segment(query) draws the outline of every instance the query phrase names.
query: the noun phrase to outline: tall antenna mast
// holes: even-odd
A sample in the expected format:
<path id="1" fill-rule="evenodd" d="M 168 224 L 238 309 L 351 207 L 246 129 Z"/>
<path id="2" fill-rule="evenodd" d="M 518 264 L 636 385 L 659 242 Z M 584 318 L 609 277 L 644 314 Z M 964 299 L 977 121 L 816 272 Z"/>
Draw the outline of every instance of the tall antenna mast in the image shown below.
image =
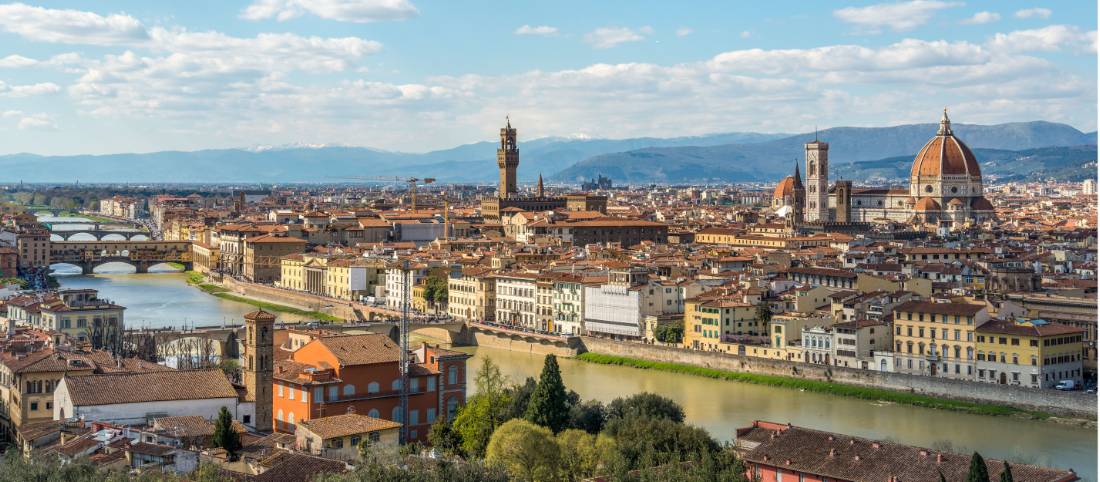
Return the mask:
<path id="1" fill-rule="evenodd" d="M 409 260 L 402 260 L 403 291 L 402 298 L 402 316 L 400 324 L 400 369 L 401 391 L 400 397 L 401 431 L 400 435 L 401 443 L 408 443 L 408 437 L 409 371 L 409 300 L 411 288 L 409 281 Z"/>

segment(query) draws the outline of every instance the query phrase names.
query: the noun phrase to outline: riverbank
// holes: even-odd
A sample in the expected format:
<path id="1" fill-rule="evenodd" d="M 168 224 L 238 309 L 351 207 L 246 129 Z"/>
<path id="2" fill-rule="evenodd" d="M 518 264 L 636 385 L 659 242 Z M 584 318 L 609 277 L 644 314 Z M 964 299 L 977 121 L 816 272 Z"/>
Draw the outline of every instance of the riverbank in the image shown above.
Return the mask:
<path id="1" fill-rule="evenodd" d="M 1023 409 L 1004 405 L 957 400 L 905 392 L 772 375 L 767 375 L 730 371 L 678 363 L 652 361 L 628 357 L 587 352 L 578 355 L 576 359 L 590 363 L 625 366 L 642 369 L 648 369 L 725 380 L 795 389 L 862 399 L 873 400 L 931 408 L 950 410 L 982 415 L 1006 416 L 1010 415 L 1025 416 L 1036 419 L 1049 419 L 1052 415 L 1043 411 Z"/>
<path id="2" fill-rule="evenodd" d="M 323 312 L 298 308 L 243 296 L 232 293 L 229 289 L 217 284 L 207 282 L 205 276 L 195 271 L 187 271 L 187 283 L 210 295 L 227 300 L 245 303 L 270 312 L 291 314 L 321 321 L 344 321 L 342 318 Z"/>

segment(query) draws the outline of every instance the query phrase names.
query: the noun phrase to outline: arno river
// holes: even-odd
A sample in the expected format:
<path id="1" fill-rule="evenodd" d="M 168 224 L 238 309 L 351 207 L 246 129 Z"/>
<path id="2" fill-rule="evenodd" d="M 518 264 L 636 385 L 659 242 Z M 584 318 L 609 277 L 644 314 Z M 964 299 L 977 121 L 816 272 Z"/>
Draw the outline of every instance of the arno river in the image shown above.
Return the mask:
<path id="1" fill-rule="evenodd" d="M 808 427 L 935 448 L 947 448 L 963 452 L 976 450 L 987 456 L 1076 470 L 1085 480 L 1097 482 L 1097 431 L 1054 423 L 975 415 L 875 402 L 807 392 L 622 367 L 589 364 L 569 359 L 560 359 L 565 384 L 586 399 L 608 400 L 646 390 L 668 396 L 684 407 L 688 422 L 705 428 L 719 439 L 730 440 L 735 430 L 757 419 L 791 423 Z M 250 305 L 218 299 L 187 285 L 183 274 L 174 273 L 151 274 L 76 276 L 60 277 L 62 287 L 86 287 L 99 289 L 102 296 L 127 307 L 125 319 L 128 326 L 161 326 L 236 324 L 243 314 L 253 309 Z M 461 349 L 473 354 L 469 371 L 470 386 L 473 391 L 473 375 L 486 357 L 491 357 L 514 382 L 539 375 L 543 361 L 541 356 L 495 349 L 470 347 Z"/>

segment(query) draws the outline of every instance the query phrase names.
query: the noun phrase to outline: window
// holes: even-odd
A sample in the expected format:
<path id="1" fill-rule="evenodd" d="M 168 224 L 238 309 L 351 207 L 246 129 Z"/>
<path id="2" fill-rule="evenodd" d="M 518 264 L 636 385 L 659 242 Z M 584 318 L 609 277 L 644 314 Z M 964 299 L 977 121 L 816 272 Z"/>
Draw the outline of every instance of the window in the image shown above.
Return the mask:
<path id="1" fill-rule="evenodd" d="M 334 385 L 330 386 L 328 391 L 329 391 L 328 395 L 329 401 L 334 401 L 338 399 L 338 387 Z"/>
<path id="2" fill-rule="evenodd" d="M 276 418 L 279 422 L 280 420 L 280 422 L 284 420 L 284 415 L 282 410 L 280 409 L 277 411 Z"/>
<path id="3" fill-rule="evenodd" d="M 458 383 L 458 371 L 457 366 L 452 365 L 448 369 L 448 384 L 454 385 Z"/>
<path id="4" fill-rule="evenodd" d="M 391 420 L 395 422 L 401 423 L 402 421 L 401 406 L 395 406 L 391 412 Z"/>
<path id="5" fill-rule="evenodd" d="M 426 414 L 427 422 L 430 423 L 434 423 L 436 418 L 436 412 L 435 408 L 428 408 Z"/>
<path id="6" fill-rule="evenodd" d="M 281 385 L 277 385 L 277 393 L 278 397 L 283 397 L 284 395 L 284 389 L 283 385 L 279 384 Z"/>
<path id="7" fill-rule="evenodd" d="M 38 409 L 38 402 L 31 402 L 30 406 L 30 410 L 33 411 L 39 410 Z"/>
<path id="8" fill-rule="evenodd" d="M 287 387 L 288 389 L 288 400 L 294 400 L 295 398 L 295 389 L 292 387 Z"/>
<path id="9" fill-rule="evenodd" d="M 378 432 L 372 432 L 368 434 L 368 440 L 371 442 L 378 442 L 380 439 L 380 433 Z"/>
<path id="10" fill-rule="evenodd" d="M 323 393 L 324 391 L 322 387 L 316 387 L 314 390 L 314 400 L 317 402 L 323 402 Z"/>
<path id="11" fill-rule="evenodd" d="M 330 442 L 330 448 L 339 449 L 343 448 L 343 439 L 341 438 L 335 438 L 337 439 L 332 439 Z"/>
<path id="12" fill-rule="evenodd" d="M 361 437 L 357 435 L 350 437 L 350 445 L 353 447 L 358 447 L 360 443 L 361 439 Z"/>
<path id="13" fill-rule="evenodd" d="M 380 389 L 380 385 L 376 382 L 370 382 L 368 385 L 368 393 L 378 393 Z"/>
<path id="14" fill-rule="evenodd" d="M 394 379 L 391 384 L 391 390 L 401 390 L 401 380 L 399 379 Z"/>
<path id="15" fill-rule="evenodd" d="M 346 384 L 343 388 L 343 396 L 346 397 L 352 397 L 355 393 L 355 386 L 352 384 Z"/>
<path id="16" fill-rule="evenodd" d="M 372 409 L 368 412 L 368 416 L 374 418 L 380 418 L 380 414 L 378 410 L 376 409 Z"/>
<path id="17" fill-rule="evenodd" d="M 419 379 L 417 378 L 411 378 L 410 381 L 410 389 L 409 387 L 410 392 L 417 392 L 419 389 Z"/>
<path id="18" fill-rule="evenodd" d="M 409 424 L 411 425 L 415 425 L 419 424 L 419 410 L 415 409 L 409 411 Z"/>
<path id="19" fill-rule="evenodd" d="M 427 379 L 427 391 L 431 392 L 436 390 L 436 380 L 435 376 L 432 376 Z"/>

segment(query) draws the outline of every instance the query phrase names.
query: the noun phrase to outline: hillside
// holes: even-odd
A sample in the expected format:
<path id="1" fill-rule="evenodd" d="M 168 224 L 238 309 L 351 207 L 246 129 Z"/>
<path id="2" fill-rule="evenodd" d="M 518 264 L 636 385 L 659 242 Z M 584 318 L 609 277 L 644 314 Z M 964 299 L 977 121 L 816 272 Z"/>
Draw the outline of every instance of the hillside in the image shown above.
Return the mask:
<path id="1" fill-rule="evenodd" d="M 803 143 L 813 139 L 813 134 L 803 134 L 765 142 L 702 146 L 641 149 L 597 156 L 581 162 L 556 174 L 553 179 L 563 181 L 574 181 L 602 174 L 622 183 L 734 181 L 766 181 L 791 172 L 795 162 L 803 162 Z M 833 167 L 849 163 L 909 156 L 909 161 L 936 131 L 938 127 L 935 123 L 877 128 L 840 127 L 821 131 L 817 136 L 830 144 L 830 159 Z M 986 126 L 979 125 L 953 124 L 954 133 L 973 149 L 995 149 L 1011 151 L 1048 147 L 1096 144 L 1096 135 L 1085 134 L 1068 125 L 1037 121 Z"/>
<path id="2" fill-rule="evenodd" d="M 479 142 L 449 149 L 417 154 L 386 151 L 360 147 L 302 147 L 204 150 L 187 152 L 176 151 L 124 154 L 57 156 L 42 156 L 31 154 L 0 155 L 0 182 L 73 182 L 163 182 L 338 182 L 349 177 L 399 176 L 437 177 L 441 182 L 486 182 L 496 179 L 496 142 Z M 584 159 L 602 154 L 655 146 L 711 145 L 768 140 L 785 137 L 789 134 L 725 133 L 703 136 L 668 138 L 590 139 L 541 138 L 520 143 L 521 155 L 520 180 L 534 180 L 541 173 L 548 176 Z"/>
<path id="3" fill-rule="evenodd" d="M 1049 147 L 1016 151 L 991 149 L 974 149 L 974 154 L 978 158 L 984 179 L 990 181 L 1031 181 L 1047 179 L 1055 179 L 1061 181 L 1082 181 L 1088 178 L 1094 178 L 1096 174 L 1097 146 L 1093 145 Z M 834 166 L 830 177 L 874 182 L 906 180 L 909 176 L 914 156 L 899 156 L 873 161 L 865 161 Z"/>

